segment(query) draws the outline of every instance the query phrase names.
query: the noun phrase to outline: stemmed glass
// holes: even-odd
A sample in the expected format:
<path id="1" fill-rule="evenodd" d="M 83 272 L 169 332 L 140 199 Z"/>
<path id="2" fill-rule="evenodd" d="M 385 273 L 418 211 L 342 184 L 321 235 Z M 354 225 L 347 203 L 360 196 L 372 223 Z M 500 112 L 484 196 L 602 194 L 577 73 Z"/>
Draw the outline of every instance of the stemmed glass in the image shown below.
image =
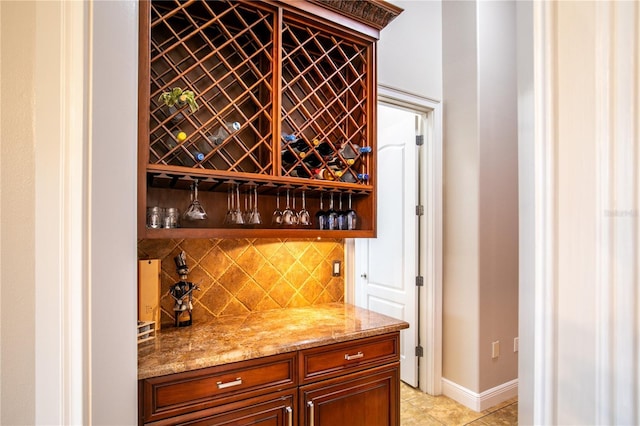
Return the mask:
<path id="1" fill-rule="evenodd" d="M 343 211 L 342 206 L 342 193 L 339 193 L 338 198 L 338 209 L 336 212 L 337 216 L 336 221 L 336 229 L 342 230 L 346 230 L 346 218 L 345 211 Z"/>
<path id="2" fill-rule="evenodd" d="M 323 230 L 328 229 L 327 226 L 327 213 L 328 212 L 324 211 L 323 204 L 323 194 L 321 191 L 320 196 L 320 209 L 315 215 L 318 226 L 318 229 Z"/>
<path id="3" fill-rule="evenodd" d="M 338 227 L 338 215 L 336 211 L 334 208 L 333 193 L 330 193 L 330 202 L 329 209 L 327 212 L 327 229 L 332 230 L 340 229 Z"/>
<path id="4" fill-rule="evenodd" d="M 298 214 L 299 220 L 299 224 L 304 226 L 308 226 L 312 225 L 311 218 L 311 216 L 309 212 L 306 208 L 306 204 L 305 191 L 302 191 L 302 208 Z"/>
<path id="5" fill-rule="evenodd" d="M 247 189 L 244 195 L 244 210 L 242 213 L 243 220 L 244 224 L 248 224 L 249 223 L 252 212 L 252 195 L 251 190 Z"/>
<path id="6" fill-rule="evenodd" d="M 295 191 L 292 195 L 292 210 L 293 214 L 292 219 L 292 225 L 298 225 L 300 221 L 299 214 L 296 210 L 296 206 Z"/>
<path id="7" fill-rule="evenodd" d="M 261 217 L 257 207 L 258 203 L 257 192 L 257 187 L 254 187 L 253 194 L 254 199 L 253 206 L 253 207 L 250 213 L 248 220 L 247 219 L 248 224 L 261 224 Z"/>
<path id="8" fill-rule="evenodd" d="M 283 219 L 283 213 L 280 209 L 279 196 L 279 190 L 277 191 L 276 202 L 276 208 L 273 213 L 272 216 L 272 224 L 277 225 L 282 225 Z"/>
<path id="9" fill-rule="evenodd" d="M 195 180 L 191 187 L 193 192 L 191 193 L 192 198 L 191 203 L 183 215 L 184 219 L 189 220 L 203 220 L 207 219 L 207 214 L 203 207 L 198 199 L 198 180 Z"/>
<path id="10" fill-rule="evenodd" d="M 285 225 L 293 225 L 295 224 L 296 216 L 295 211 L 291 210 L 290 203 L 290 191 L 291 190 L 287 189 L 286 196 L 286 206 L 282 216 L 282 223 Z"/>
<path id="11" fill-rule="evenodd" d="M 239 186 L 237 183 L 234 187 L 230 187 L 228 194 L 228 202 L 229 210 L 225 218 L 225 223 L 230 224 L 244 224 L 243 214 L 240 208 L 240 201 Z"/>
<path id="12" fill-rule="evenodd" d="M 227 204 L 228 208 L 225 216 L 224 223 L 227 224 L 232 224 L 234 219 L 234 198 L 233 194 L 232 189 L 233 188 L 229 187 L 227 193 Z"/>
<path id="13" fill-rule="evenodd" d="M 346 229 L 349 230 L 353 230 L 357 229 L 357 216 L 356 211 L 352 209 L 352 195 L 353 194 L 349 193 L 348 204 L 348 209 L 345 213 L 346 219 Z"/>

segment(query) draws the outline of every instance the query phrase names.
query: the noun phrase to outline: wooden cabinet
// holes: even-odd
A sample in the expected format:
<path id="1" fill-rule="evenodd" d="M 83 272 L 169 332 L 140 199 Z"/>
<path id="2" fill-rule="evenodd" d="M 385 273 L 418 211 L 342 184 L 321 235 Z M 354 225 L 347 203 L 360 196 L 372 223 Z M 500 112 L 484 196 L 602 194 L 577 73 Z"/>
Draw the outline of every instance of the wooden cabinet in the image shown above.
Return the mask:
<path id="1" fill-rule="evenodd" d="M 270 357 L 240 362 L 227 365 L 147 379 L 140 382 L 140 395 L 142 402 L 141 416 L 145 423 L 174 418 L 192 418 L 194 413 L 198 413 L 197 417 L 212 415 L 210 411 L 200 412 L 203 410 L 210 409 L 270 392 L 294 388 L 297 384 L 296 353 L 290 353 Z M 212 413 L 217 414 L 220 410 L 215 409 Z"/>
<path id="2" fill-rule="evenodd" d="M 378 0 L 358 2 L 312 1 L 281 2 L 277 1 L 248 2 L 239 0 L 173 2 L 144 0 L 140 4 L 138 231 L 141 238 L 275 237 L 373 237 L 376 233 L 376 120 L 375 44 L 381 28 L 400 12 L 399 8 Z M 194 181 L 199 186 L 198 198 L 208 212 L 205 220 L 182 220 L 179 228 L 150 228 L 147 219 L 147 207 L 177 208 L 183 213 L 189 204 Z M 355 230 L 319 230 L 315 212 L 328 210 L 332 198 L 335 210 L 347 210 L 349 199 L 358 218 Z M 272 224 L 271 216 L 278 204 L 283 211 L 287 206 L 287 191 L 290 205 L 300 211 L 303 193 L 313 226 Z M 199 109 L 193 110 L 186 104 L 166 105 L 161 95 L 176 89 L 192 91 Z M 262 223 L 229 223 L 226 213 L 231 210 L 259 211 Z"/>
<path id="3" fill-rule="evenodd" d="M 140 424 L 166 425 L 171 424 L 224 425 L 291 425 L 332 426 L 341 424 L 395 426 L 399 425 L 399 331 L 387 334 L 278 355 L 193 371 L 139 380 Z"/>
<path id="4" fill-rule="evenodd" d="M 302 424 L 312 426 L 348 425 L 353 426 L 399 426 L 399 397 L 399 364 L 395 363 L 381 368 L 376 368 L 300 387 L 300 411 Z"/>

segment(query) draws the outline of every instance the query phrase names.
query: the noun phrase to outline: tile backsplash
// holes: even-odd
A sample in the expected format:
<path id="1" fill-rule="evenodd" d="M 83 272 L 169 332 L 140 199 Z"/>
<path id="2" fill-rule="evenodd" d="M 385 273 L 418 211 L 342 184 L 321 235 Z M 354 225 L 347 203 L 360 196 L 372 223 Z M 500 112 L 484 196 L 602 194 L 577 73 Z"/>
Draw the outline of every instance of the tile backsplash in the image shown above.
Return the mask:
<path id="1" fill-rule="evenodd" d="M 179 279 L 173 259 L 182 251 L 186 253 L 189 270 L 189 280 L 200 286 L 200 291 L 194 292 L 194 322 L 199 322 L 216 317 L 284 307 L 299 307 L 344 300 L 344 276 L 332 277 L 332 263 L 335 259 L 344 262 L 344 241 L 340 239 L 306 240 L 294 239 L 150 239 L 138 241 L 138 259 L 161 259 L 161 324 L 173 324 L 173 300 L 169 294 L 169 287 Z"/>

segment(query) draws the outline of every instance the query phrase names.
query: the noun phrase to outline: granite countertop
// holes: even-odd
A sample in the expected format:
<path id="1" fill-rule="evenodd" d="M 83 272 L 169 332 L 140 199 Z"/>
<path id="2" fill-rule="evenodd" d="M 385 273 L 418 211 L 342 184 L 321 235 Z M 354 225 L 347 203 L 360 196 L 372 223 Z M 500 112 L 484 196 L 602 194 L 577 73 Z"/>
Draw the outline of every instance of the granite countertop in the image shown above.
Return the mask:
<path id="1" fill-rule="evenodd" d="M 138 378 L 142 379 L 187 371 L 293 351 L 393 332 L 409 327 L 408 323 L 352 305 L 340 303 L 331 303 L 301 308 L 289 308 L 249 313 L 245 315 L 225 317 L 188 327 L 161 329 L 155 340 L 139 345 L 138 352 Z"/>

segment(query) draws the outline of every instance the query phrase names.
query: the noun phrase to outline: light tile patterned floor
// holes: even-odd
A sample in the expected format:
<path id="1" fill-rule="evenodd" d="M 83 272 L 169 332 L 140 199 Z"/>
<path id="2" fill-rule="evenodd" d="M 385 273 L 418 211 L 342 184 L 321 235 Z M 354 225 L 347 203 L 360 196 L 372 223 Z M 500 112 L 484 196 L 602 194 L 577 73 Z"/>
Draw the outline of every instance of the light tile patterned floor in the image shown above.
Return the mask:
<path id="1" fill-rule="evenodd" d="M 481 412 L 476 412 L 445 396 L 430 396 L 402 383 L 401 388 L 401 426 L 460 426 L 465 425 L 482 426 L 505 425 L 512 426 L 517 425 L 518 409 L 518 402 L 516 397 Z"/>

